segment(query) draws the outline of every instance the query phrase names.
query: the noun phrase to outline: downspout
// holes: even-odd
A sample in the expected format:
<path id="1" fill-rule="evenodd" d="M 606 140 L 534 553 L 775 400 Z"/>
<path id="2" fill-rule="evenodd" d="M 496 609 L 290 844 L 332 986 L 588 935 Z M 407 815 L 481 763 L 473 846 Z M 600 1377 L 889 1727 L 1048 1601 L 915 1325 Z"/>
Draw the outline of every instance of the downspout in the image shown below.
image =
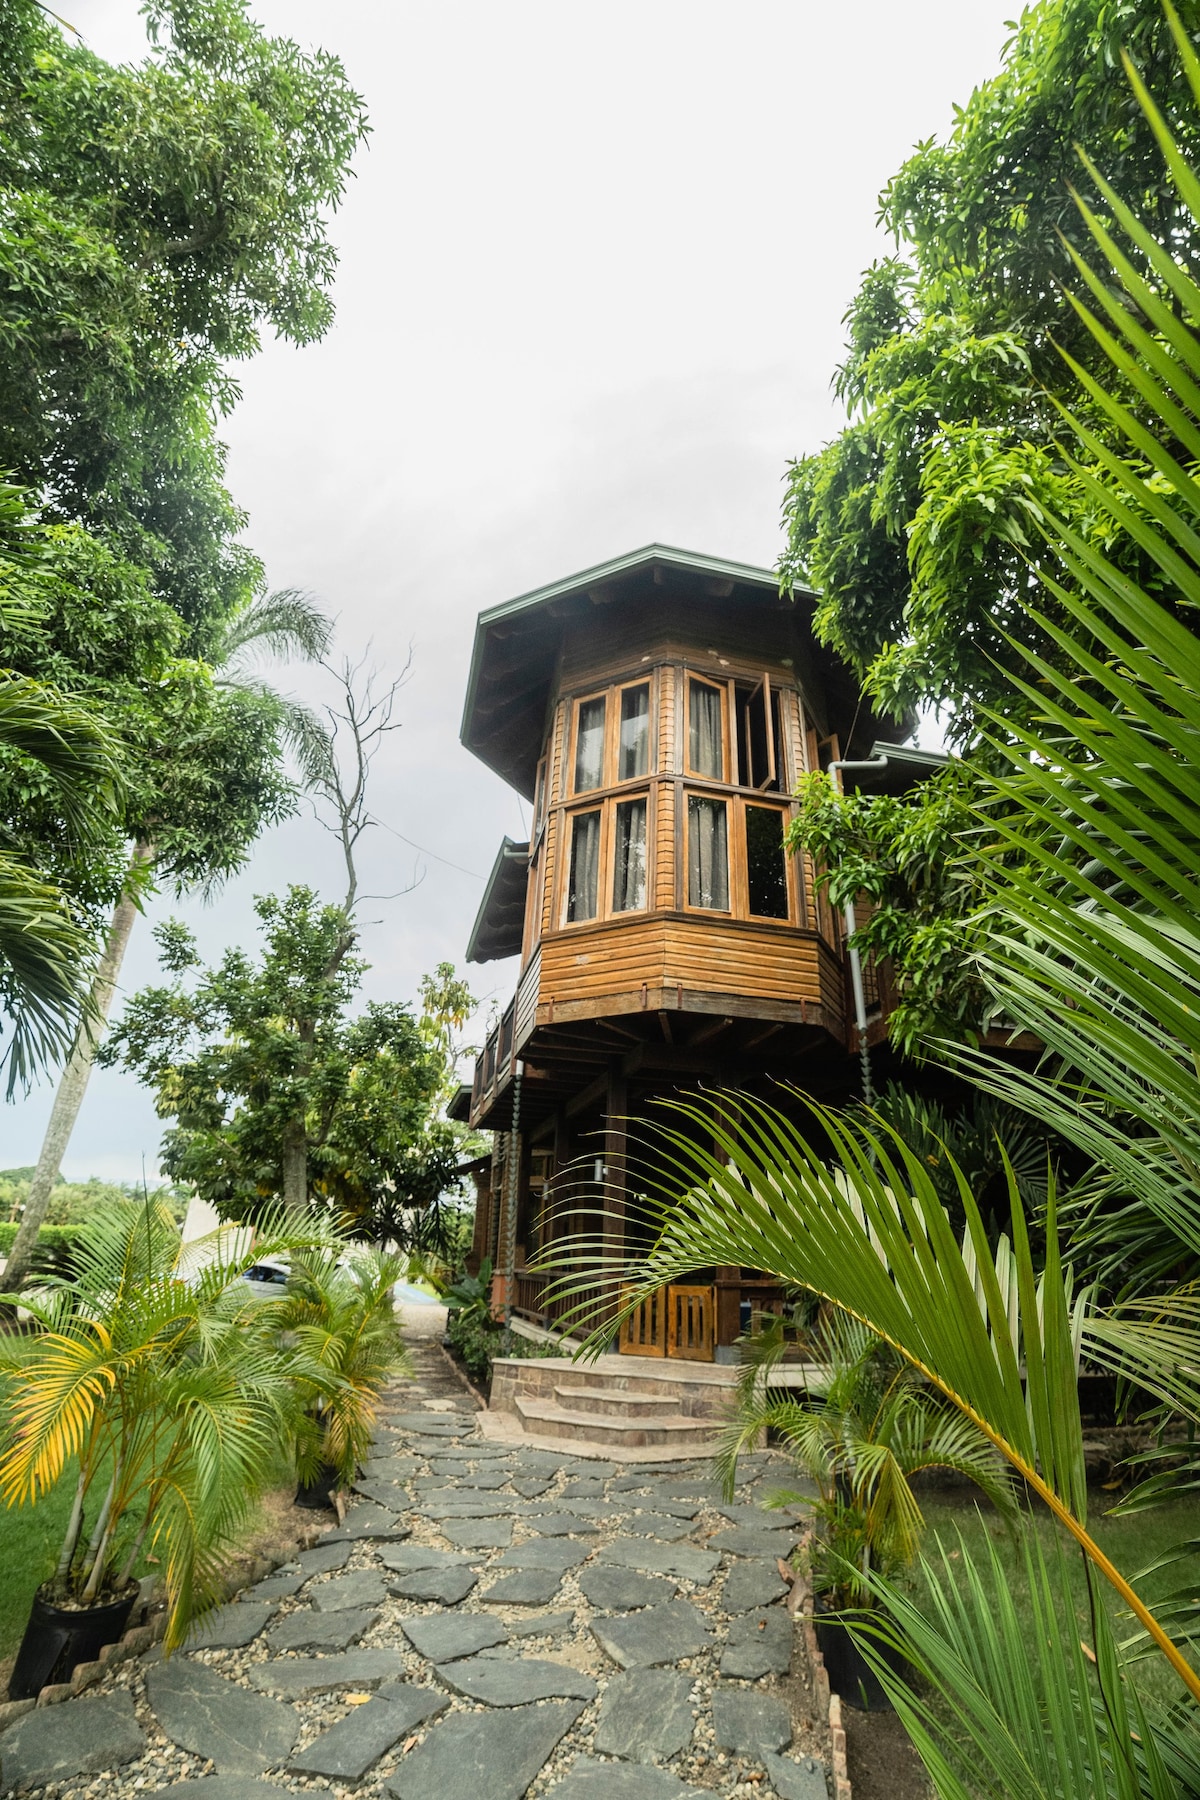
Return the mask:
<path id="1" fill-rule="evenodd" d="M 512 1336 L 513 1289 L 515 1282 L 515 1260 L 517 1213 L 520 1179 L 521 1152 L 520 1147 L 520 1114 L 524 1062 L 516 1061 L 514 1072 L 512 1123 L 509 1138 L 510 1149 L 508 1159 L 502 1252 L 503 1329 L 503 1342 L 505 1354 L 511 1351 Z"/>
<path id="2" fill-rule="evenodd" d="M 872 1106 L 875 1098 L 867 1033 L 867 1020 L 861 954 L 852 941 L 857 927 L 853 902 L 847 900 L 843 913 L 858 1035 L 863 1099 L 865 1105 Z M 837 759 L 828 764 L 826 772 L 835 778 L 838 793 L 844 797 L 842 771 L 878 771 L 887 767 L 889 759 L 885 754 L 867 759 Z"/>

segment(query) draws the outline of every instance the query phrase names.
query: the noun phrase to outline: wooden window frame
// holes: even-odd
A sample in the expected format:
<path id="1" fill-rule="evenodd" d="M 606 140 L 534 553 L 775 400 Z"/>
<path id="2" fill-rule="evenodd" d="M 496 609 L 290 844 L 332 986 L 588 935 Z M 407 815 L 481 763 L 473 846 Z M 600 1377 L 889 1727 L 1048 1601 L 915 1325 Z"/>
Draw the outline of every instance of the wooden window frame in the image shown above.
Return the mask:
<path id="1" fill-rule="evenodd" d="M 794 929 L 799 921 L 796 858 L 783 852 L 788 901 L 788 916 L 781 918 L 750 913 L 746 840 L 746 807 L 758 807 L 778 812 L 784 829 L 793 811 L 785 798 L 725 787 L 712 783 L 682 783 L 677 852 L 678 890 L 682 910 L 691 916 L 718 919 L 781 929 Z M 688 897 L 690 799 L 694 797 L 722 801 L 727 807 L 730 906 L 724 910 L 693 905 Z"/>
<path id="2" fill-rule="evenodd" d="M 592 688 L 571 697 L 567 793 L 567 805 L 604 794 L 617 787 L 623 791 L 655 778 L 658 772 L 659 701 L 657 671 L 647 671 L 638 676 L 612 683 L 602 688 Z M 647 770 L 642 774 L 619 778 L 621 708 L 624 692 L 644 687 L 648 692 L 647 731 Z M 582 705 L 602 699 L 605 704 L 604 737 L 600 783 L 593 788 L 579 789 L 575 786 L 579 731 L 579 717 Z"/>
<path id="3" fill-rule="evenodd" d="M 685 776 L 690 780 L 722 787 L 732 787 L 727 777 L 732 767 L 730 734 L 731 708 L 734 702 L 734 682 L 699 673 L 688 667 L 684 672 L 684 702 L 682 716 L 678 728 L 680 743 L 680 765 Z M 699 773 L 690 763 L 691 690 L 694 683 L 716 691 L 721 696 L 723 773 L 720 777 Z"/>
<path id="4" fill-rule="evenodd" d="M 798 921 L 796 870 L 796 857 L 785 850 L 782 839 L 793 810 L 786 802 L 779 804 L 773 794 L 760 797 L 739 796 L 739 836 L 742 882 L 740 895 L 744 908 L 742 915 L 748 923 L 793 927 Z M 774 811 L 779 815 L 782 827 L 780 852 L 784 866 L 788 910 L 785 917 L 751 913 L 749 909 L 749 874 L 748 870 L 746 812 L 750 808 Z"/>
<path id="5" fill-rule="evenodd" d="M 580 800 L 603 793 L 607 786 L 608 760 L 611 748 L 611 706 L 609 689 L 594 689 L 573 698 L 568 765 L 568 780 L 566 785 L 571 801 Z M 593 787 L 583 790 L 576 787 L 580 714 L 583 705 L 602 699 L 605 706 L 600 781 Z"/>
<path id="6" fill-rule="evenodd" d="M 611 920 L 633 920 L 655 911 L 654 860 L 656 847 L 655 784 L 647 777 L 636 783 L 631 781 L 601 795 L 594 791 L 578 796 L 563 811 L 562 847 L 555 914 L 561 929 L 567 931 L 585 930 Z M 615 870 L 616 815 L 618 806 L 640 798 L 646 802 L 646 864 L 645 903 L 640 908 L 617 911 L 613 905 L 613 882 Z M 575 817 L 598 811 L 601 815 L 597 910 L 589 919 L 571 919 L 567 916 L 570 897 L 570 861 Z"/>

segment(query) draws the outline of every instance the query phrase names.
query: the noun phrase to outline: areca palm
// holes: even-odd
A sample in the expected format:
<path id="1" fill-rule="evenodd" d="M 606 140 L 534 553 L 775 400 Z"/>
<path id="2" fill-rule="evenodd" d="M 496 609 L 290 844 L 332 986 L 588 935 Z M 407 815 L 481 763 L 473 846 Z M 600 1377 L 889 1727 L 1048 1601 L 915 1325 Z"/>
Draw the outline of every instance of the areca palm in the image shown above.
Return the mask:
<path id="1" fill-rule="evenodd" d="M 906 1571 L 918 1554 L 925 1524 L 913 1482 L 929 1472 L 953 1473 L 974 1483 L 1005 1513 L 1013 1509 L 1012 1483 L 1003 1458 L 973 1424 L 942 1400 L 929 1394 L 911 1367 L 857 1319 L 833 1311 L 805 1334 L 806 1394 L 802 1401 L 772 1382 L 786 1344 L 783 1320 L 774 1320 L 744 1346 L 735 1413 L 723 1431 L 715 1462 L 731 1499 L 739 1455 L 773 1430 L 804 1475 L 816 1483 L 813 1586 L 854 1603 L 871 1602 L 874 1580 Z M 806 1499 L 802 1494 L 777 1493 L 771 1504 Z"/>
<path id="2" fill-rule="evenodd" d="M 1076 1377 L 1079 1353 L 1132 1377 L 1193 1425 L 1200 1420 L 1200 1008 L 1200 645 L 1193 629 L 1200 592 L 1200 288 L 1093 170 L 1112 222 L 1080 205 L 1102 272 L 1076 258 L 1094 302 L 1071 301 L 1113 362 L 1112 392 L 1079 371 L 1088 399 L 1126 439 L 1124 461 L 1071 416 L 1072 462 L 1096 509 L 1097 533 L 1088 541 L 1044 514 L 1032 521 L 1059 550 L 1064 578 L 1051 586 L 1066 624 L 1041 619 L 1057 660 L 1025 652 L 1027 676 L 1017 683 L 1034 721 L 1016 730 L 997 713 L 990 734 L 1010 773 L 990 781 L 979 816 L 984 870 L 990 872 L 989 939 L 981 969 L 1006 1017 L 1044 1041 L 1046 1064 L 1031 1078 L 978 1055 L 959 1054 L 991 1087 L 1104 1166 L 1124 1208 L 1116 1223 L 1137 1298 L 1092 1312 L 1071 1294 L 1052 1188 L 1045 1207 L 1046 1265 L 1037 1274 L 1018 1184 L 1009 1170 L 1012 1241 L 993 1252 L 970 1184 L 952 1163 L 967 1226 L 959 1243 L 921 1157 L 893 1131 L 812 1108 L 812 1132 L 743 1097 L 663 1128 L 675 1160 L 675 1193 L 665 1196 L 650 1257 L 621 1276 L 631 1312 L 651 1290 L 703 1264 L 750 1264 L 820 1294 L 879 1333 L 990 1439 L 1083 1552 L 1093 1580 L 1108 1584 L 1182 1683 L 1181 1711 L 1157 1723 L 1158 1747 L 1128 1702 L 1129 1675 L 1098 1610 L 1094 1666 L 1074 1662 L 1065 1688 L 997 1684 L 982 1704 L 979 1672 L 955 1654 L 954 1635 L 985 1628 L 988 1582 L 971 1568 L 959 1599 L 923 1624 L 892 1595 L 893 1614 L 956 1712 L 951 1733 L 913 1703 L 907 1718 L 941 1794 L 967 1793 L 947 1758 L 955 1730 L 992 1759 L 993 1792 L 1175 1795 L 1194 1790 L 1200 1675 L 1172 1616 L 1157 1617 L 1131 1574 L 1114 1567 L 1089 1528 Z M 1200 231 L 1200 178 L 1184 164 L 1131 65 L 1127 69 L 1161 144 L 1169 177 Z M 1141 587 L 1101 548 L 1105 535 L 1129 534 L 1156 573 L 1156 592 Z M 1200 61 L 1168 5 L 1179 50 L 1200 107 Z M 565 1290 L 596 1281 L 601 1247 L 563 1279 Z M 998 1627 L 987 1648 L 1000 1666 L 1023 1653 Z M 1030 1777 L 1005 1774 L 1005 1741 L 1019 1747 Z M 1051 1613 L 1062 1592 L 1047 1580 L 1040 1590 Z M 696 1150 L 697 1122 L 716 1148 Z"/>
<path id="3" fill-rule="evenodd" d="M 133 845 L 126 884 L 113 912 L 102 953 L 94 969 L 86 1004 L 62 1071 L 35 1172 L 31 1180 L 19 1232 L 10 1251 L 4 1278 L 5 1288 L 14 1292 L 25 1278 L 70 1138 L 79 1114 L 140 903 L 139 895 L 153 875 L 156 852 L 154 842 L 142 838 Z M 264 651 L 273 657 L 318 660 L 328 648 L 334 627 L 308 596 L 292 589 L 256 597 L 225 624 L 210 648 L 210 662 L 219 684 L 252 690 L 268 703 L 280 738 L 291 751 L 303 782 L 307 783 L 327 765 L 328 740 L 322 724 L 308 707 L 275 691 L 255 671 L 255 658 Z"/>
<path id="4" fill-rule="evenodd" d="M 181 1246 L 177 1224 L 165 1208 L 149 1199 L 94 1214 L 79 1231 L 74 1277 L 21 1298 L 41 1329 L 35 1338 L 0 1337 L 0 1368 L 8 1378 L 0 1441 L 0 1494 L 8 1504 L 34 1503 L 56 1485 L 70 1464 L 75 1480 L 74 1502 L 48 1595 L 55 1600 L 84 1605 L 121 1593 L 146 1548 L 160 1550 L 170 1608 L 166 1647 L 178 1645 L 260 1489 L 298 1427 L 304 1381 L 323 1379 L 299 1347 L 280 1348 L 278 1326 L 282 1303 L 256 1299 L 241 1278 L 246 1267 L 264 1254 L 298 1252 L 322 1238 L 322 1230 L 269 1221 L 251 1250 L 240 1233 L 220 1233 L 208 1244 Z M 197 1271 L 197 1250 L 208 1257 Z"/>
<path id="5" fill-rule="evenodd" d="M 286 1342 L 295 1344 L 307 1367 L 305 1416 L 298 1440 L 301 1477 L 312 1480 L 322 1469 L 334 1472 L 340 1487 L 350 1487 L 370 1447 L 381 1388 L 405 1363 L 391 1291 L 404 1272 L 405 1260 L 358 1244 L 349 1250 L 335 1243 L 313 1246 L 292 1257 L 286 1298 L 281 1302 L 278 1324 Z"/>

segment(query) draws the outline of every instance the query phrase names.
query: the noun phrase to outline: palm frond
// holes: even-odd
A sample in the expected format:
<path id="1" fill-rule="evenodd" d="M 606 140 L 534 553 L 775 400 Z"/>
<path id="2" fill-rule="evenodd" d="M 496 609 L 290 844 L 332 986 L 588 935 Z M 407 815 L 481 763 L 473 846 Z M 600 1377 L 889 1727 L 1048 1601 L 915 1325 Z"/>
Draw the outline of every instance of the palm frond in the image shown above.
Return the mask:
<path id="1" fill-rule="evenodd" d="M 1043 1800 L 1085 1794 L 1103 1800 L 1181 1800 L 1194 1789 L 1200 1743 L 1195 1712 L 1146 1711 L 1115 1645 L 1103 1606 L 1093 1603 L 1086 1621 L 1076 1618 L 1074 1596 L 1062 1553 L 1048 1561 L 1035 1537 L 1025 1540 L 1023 1576 L 1033 1616 L 1032 1629 L 1018 1615 L 1011 1579 L 992 1545 L 981 1567 L 960 1539 L 953 1561 L 943 1545 L 939 1560 L 922 1565 L 928 1600 L 921 1607 L 892 1584 L 877 1580 L 872 1587 L 888 1614 L 887 1623 L 854 1627 L 855 1635 L 897 1710 L 943 1800 L 1009 1800 L 1017 1794 Z M 907 1661 L 911 1675 L 897 1673 L 896 1655 Z"/>
<path id="2" fill-rule="evenodd" d="M 335 625 L 308 594 L 298 589 L 284 589 L 256 597 L 227 623 L 211 656 L 214 665 L 230 675 L 254 653 L 264 653 L 279 661 L 298 660 L 319 661 L 329 652 Z"/>

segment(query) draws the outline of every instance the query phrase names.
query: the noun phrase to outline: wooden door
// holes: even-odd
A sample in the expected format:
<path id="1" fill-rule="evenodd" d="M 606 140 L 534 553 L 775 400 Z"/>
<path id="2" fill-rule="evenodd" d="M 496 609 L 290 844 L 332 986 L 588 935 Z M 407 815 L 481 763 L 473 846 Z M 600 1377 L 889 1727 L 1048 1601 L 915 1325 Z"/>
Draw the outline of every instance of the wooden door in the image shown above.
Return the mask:
<path id="1" fill-rule="evenodd" d="M 716 1286 L 670 1285 L 648 1296 L 620 1328 L 618 1349 L 623 1354 L 713 1362 L 716 1337 Z"/>
<path id="2" fill-rule="evenodd" d="M 716 1286 L 672 1286 L 667 1289 L 667 1352 L 668 1357 L 713 1362 L 716 1337 Z"/>
<path id="3" fill-rule="evenodd" d="M 620 1327 L 618 1347 L 621 1354 L 663 1357 L 667 1352 L 667 1297 L 670 1290 L 665 1288 L 652 1293 Z M 622 1295 L 622 1300 L 626 1298 L 627 1290 Z"/>

